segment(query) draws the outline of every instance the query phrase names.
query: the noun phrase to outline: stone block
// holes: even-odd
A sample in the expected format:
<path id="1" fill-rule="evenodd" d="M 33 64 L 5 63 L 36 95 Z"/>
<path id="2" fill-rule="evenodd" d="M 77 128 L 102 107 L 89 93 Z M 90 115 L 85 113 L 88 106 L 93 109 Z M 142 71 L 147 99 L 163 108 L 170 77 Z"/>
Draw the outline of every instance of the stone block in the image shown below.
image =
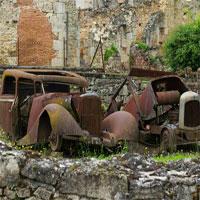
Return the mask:
<path id="1" fill-rule="evenodd" d="M 3 194 L 3 188 L 0 188 L 0 196 L 4 195 Z"/>
<path id="2" fill-rule="evenodd" d="M 46 188 L 39 187 L 34 193 L 35 196 L 44 200 L 50 200 L 52 195 L 52 192 L 45 189 Z"/>
<path id="3" fill-rule="evenodd" d="M 51 185 L 55 185 L 59 179 L 61 171 L 57 168 L 55 163 L 53 161 L 49 160 L 38 160 L 30 159 L 26 164 L 24 168 L 20 171 L 23 176 L 33 180 Z"/>
<path id="4" fill-rule="evenodd" d="M 112 197 L 113 193 L 117 193 L 118 191 L 120 192 L 127 193 L 128 190 L 127 185 L 127 179 L 125 176 L 121 176 L 120 178 L 116 176 L 111 176 L 107 174 L 102 173 L 98 175 L 99 174 L 91 175 L 93 174 L 88 175 L 84 174 L 79 174 L 79 175 L 68 172 L 66 172 L 62 177 L 60 181 L 58 186 L 61 193 L 66 194 L 71 194 L 69 193 L 78 194 L 81 196 L 86 196 L 91 198 L 106 199 L 112 199 Z"/>
<path id="5" fill-rule="evenodd" d="M 79 200 L 80 199 L 79 196 L 75 195 L 68 195 L 67 198 L 69 200 Z"/>
<path id="6" fill-rule="evenodd" d="M 54 13 L 60 14 L 64 14 L 65 12 L 65 3 L 59 2 L 55 2 L 53 5 L 53 9 Z"/>
<path id="7" fill-rule="evenodd" d="M 16 192 L 9 189 L 10 188 L 5 188 L 4 191 L 4 195 L 10 199 L 12 199 L 10 200 L 16 199 Z"/>
<path id="8" fill-rule="evenodd" d="M 41 200 L 41 199 L 37 197 L 37 198 L 33 196 L 29 198 L 24 199 L 27 200 Z"/>
<path id="9" fill-rule="evenodd" d="M 63 51 L 63 47 L 64 49 L 63 44 L 63 40 L 54 40 L 53 43 L 53 49 L 57 51 Z"/>
<path id="10" fill-rule="evenodd" d="M 1 180 L 0 183 L 0 187 L 4 187 L 9 185 L 13 185 L 17 184 L 19 180 L 19 176 L 20 170 L 19 165 L 17 159 L 13 157 L 9 157 L 5 158 L 2 157 L 0 160 L 0 176 Z"/>
<path id="11" fill-rule="evenodd" d="M 54 67 L 57 67 L 65 65 L 62 63 L 64 62 L 63 58 L 54 58 L 52 61 L 51 65 Z"/>
<path id="12" fill-rule="evenodd" d="M 17 196 L 20 198 L 26 198 L 30 197 L 31 194 L 30 189 L 26 188 L 17 188 L 16 193 L 17 191 Z"/>

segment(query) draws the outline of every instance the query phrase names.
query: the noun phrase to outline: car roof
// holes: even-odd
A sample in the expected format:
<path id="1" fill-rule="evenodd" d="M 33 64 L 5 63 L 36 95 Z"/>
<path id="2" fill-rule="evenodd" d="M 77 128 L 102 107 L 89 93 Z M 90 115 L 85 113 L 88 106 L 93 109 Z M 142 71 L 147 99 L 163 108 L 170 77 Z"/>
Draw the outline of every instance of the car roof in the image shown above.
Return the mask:
<path id="1" fill-rule="evenodd" d="M 88 87 L 88 81 L 83 77 L 73 72 L 70 72 L 62 70 L 58 70 L 40 69 L 8 69 L 4 71 L 3 76 L 3 77 L 8 76 L 12 76 L 16 78 L 16 79 L 23 78 L 27 78 L 27 79 L 50 82 L 60 82 L 65 83 L 78 85 L 82 87 Z"/>

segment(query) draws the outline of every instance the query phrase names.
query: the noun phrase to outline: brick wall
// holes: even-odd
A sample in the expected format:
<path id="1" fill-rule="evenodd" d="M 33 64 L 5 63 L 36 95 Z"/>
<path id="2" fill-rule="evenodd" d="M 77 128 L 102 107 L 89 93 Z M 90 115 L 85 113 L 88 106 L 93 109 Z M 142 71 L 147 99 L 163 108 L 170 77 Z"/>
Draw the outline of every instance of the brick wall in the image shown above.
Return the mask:
<path id="1" fill-rule="evenodd" d="M 63 1 L 63 0 L 50 1 L 40 0 L 2 0 L 0 3 L 0 11 L 1 15 L 0 24 L 0 64 L 17 65 L 37 65 L 53 67 L 62 67 L 67 65 L 72 66 L 79 66 L 79 49 L 78 44 L 79 44 L 77 16 L 77 12 L 74 1 L 70 0 Z"/>
<path id="2" fill-rule="evenodd" d="M 52 27 L 47 18 L 46 15 L 37 8 L 33 8 L 33 3 L 30 1 L 32 0 L 26 1 L 19 0 L 20 10 L 20 14 L 18 26 L 18 58 L 19 62 L 18 64 L 22 66 L 29 65 L 35 66 L 36 65 L 41 66 L 45 65 L 47 66 L 51 65 L 51 63 L 52 59 L 56 57 L 56 53 L 53 49 L 53 45 L 54 37 L 55 37 L 52 31 Z"/>

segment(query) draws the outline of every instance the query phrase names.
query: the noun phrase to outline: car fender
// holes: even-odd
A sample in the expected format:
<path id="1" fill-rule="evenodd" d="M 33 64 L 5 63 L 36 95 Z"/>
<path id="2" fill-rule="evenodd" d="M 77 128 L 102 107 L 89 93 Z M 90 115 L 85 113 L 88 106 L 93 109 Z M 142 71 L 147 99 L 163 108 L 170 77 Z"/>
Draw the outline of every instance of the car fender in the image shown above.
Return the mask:
<path id="1" fill-rule="evenodd" d="M 55 131 L 53 132 L 62 136 L 62 138 L 66 138 L 68 136 L 81 136 L 86 135 L 87 132 L 82 130 L 78 123 L 76 121 L 70 113 L 62 106 L 58 104 L 48 104 L 42 111 L 33 126 L 27 134 L 27 135 L 20 140 L 19 140 L 18 144 L 23 145 L 29 145 L 39 143 L 44 143 L 49 141 L 49 137 L 52 131 Z"/>
<path id="2" fill-rule="evenodd" d="M 138 125 L 137 121 L 134 116 L 133 117 L 130 113 L 123 111 L 119 111 L 110 115 L 103 120 L 102 125 L 102 131 L 105 132 L 110 133 L 113 135 L 116 142 L 124 140 L 127 141 L 138 142 L 139 140 L 139 132 Z"/>

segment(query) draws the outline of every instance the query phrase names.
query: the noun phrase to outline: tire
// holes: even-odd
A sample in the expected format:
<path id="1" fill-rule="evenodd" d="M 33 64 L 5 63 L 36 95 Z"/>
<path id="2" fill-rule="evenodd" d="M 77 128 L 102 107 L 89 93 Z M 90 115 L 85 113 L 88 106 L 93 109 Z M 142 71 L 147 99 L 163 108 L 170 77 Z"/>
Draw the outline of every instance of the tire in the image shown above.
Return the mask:
<path id="1" fill-rule="evenodd" d="M 172 129 L 167 129 L 167 128 L 163 130 L 161 135 L 160 150 L 161 154 L 163 152 L 169 152 L 171 153 L 176 151 L 177 150 L 176 139 L 176 135 L 174 130 Z"/>
<path id="2" fill-rule="evenodd" d="M 61 151 L 62 145 L 62 137 L 58 134 L 52 131 L 49 138 L 49 143 L 52 150 L 53 151 L 57 151 L 57 152 Z"/>

